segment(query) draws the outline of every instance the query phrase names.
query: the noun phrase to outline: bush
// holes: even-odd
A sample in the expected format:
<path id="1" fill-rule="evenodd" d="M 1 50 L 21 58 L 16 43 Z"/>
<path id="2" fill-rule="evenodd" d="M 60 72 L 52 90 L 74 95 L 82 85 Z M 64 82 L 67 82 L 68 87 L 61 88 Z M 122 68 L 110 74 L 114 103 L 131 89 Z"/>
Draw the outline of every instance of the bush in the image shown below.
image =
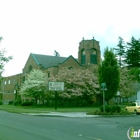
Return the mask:
<path id="1" fill-rule="evenodd" d="M 0 99 L 0 105 L 4 104 L 3 103 Z"/>
<path id="2" fill-rule="evenodd" d="M 121 107 L 116 105 L 117 106 L 112 106 L 111 111 L 112 112 L 119 112 L 117 113 L 121 112 Z"/>
<path id="3" fill-rule="evenodd" d="M 24 102 L 20 105 L 23 106 L 33 106 L 34 104 L 34 102 L 30 101 L 26 102 Z"/>
<path id="4" fill-rule="evenodd" d="M 13 101 L 9 101 L 8 105 L 9 103 L 9 105 L 13 105 L 14 102 Z"/>
<path id="5" fill-rule="evenodd" d="M 117 113 L 121 112 L 121 107 L 116 105 L 117 106 L 111 106 L 107 105 L 106 107 L 105 105 L 105 112 L 114 112 L 112 113 L 117 112 Z M 101 112 L 103 112 L 103 106 L 101 106 L 100 109 Z"/>
<path id="6" fill-rule="evenodd" d="M 106 105 L 105 108 L 105 112 L 111 112 L 111 106 Z M 103 112 L 103 106 L 101 106 L 100 109 L 101 112 Z"/>
<path id="7" fill-rule="evenodd" d="M 16 106 L 21 105 L 21 99 L 16 99 L 14 102 L 15 107 Z"/>

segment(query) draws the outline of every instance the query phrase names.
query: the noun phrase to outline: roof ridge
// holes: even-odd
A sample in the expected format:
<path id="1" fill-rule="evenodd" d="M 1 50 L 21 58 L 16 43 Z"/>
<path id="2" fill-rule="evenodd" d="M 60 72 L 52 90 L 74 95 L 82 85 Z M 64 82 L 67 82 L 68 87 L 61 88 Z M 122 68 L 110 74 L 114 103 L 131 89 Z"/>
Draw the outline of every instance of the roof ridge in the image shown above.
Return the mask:
<path id="1" fill-rule="evenodd" d="M 39 63 L 35 57 L 33 53 L 31 53 L 32 56 L 37 64 L 39 65 Z"/>
<path id="2" fill-rule="evenodd" d="M 50 55 L 42 54 L 30 53 L 33 55 L 41 55 L 45 56 L 56 57 L 66 58 L 68 57 L 60 56 L 56 56 Z"/>

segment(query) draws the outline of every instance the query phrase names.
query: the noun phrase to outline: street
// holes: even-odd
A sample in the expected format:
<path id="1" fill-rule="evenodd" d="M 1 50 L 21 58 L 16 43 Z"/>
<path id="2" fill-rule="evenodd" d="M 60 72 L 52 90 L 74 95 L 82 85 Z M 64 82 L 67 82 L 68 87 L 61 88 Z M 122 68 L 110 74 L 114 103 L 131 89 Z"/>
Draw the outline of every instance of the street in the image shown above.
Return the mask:
<path id="1" fill-rule="evenodd" d="M 0 140 L 128 140 L 127 133 L 128 129 L 133 126 L 136 130 L 140 129 L 139 121 L 140 119 L 140 115 L 136 115 L 123 117 L 94 117 L 90 118 L 62 117 L 56 117 L 38 116 L 34 116 L 18 114 L 10 113 L 4 111 L 0 111 Z"/>

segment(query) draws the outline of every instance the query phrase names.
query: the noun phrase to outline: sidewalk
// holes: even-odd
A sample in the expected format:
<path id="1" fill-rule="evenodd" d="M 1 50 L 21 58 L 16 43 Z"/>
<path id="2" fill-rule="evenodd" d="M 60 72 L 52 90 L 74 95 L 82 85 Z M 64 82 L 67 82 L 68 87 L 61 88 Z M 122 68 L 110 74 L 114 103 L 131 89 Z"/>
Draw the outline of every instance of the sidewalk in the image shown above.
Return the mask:
<path id="1" fill-rule="evenodd" d="M 27 115 L 40 116 L 46 116 L 59 117 L 98 117 L 98 115 L 87 115 L 86 112 L 64 112 L 66 113 L 62 112 L 52 112 L 48 113 L 23 113 L 21 114 Z"/>

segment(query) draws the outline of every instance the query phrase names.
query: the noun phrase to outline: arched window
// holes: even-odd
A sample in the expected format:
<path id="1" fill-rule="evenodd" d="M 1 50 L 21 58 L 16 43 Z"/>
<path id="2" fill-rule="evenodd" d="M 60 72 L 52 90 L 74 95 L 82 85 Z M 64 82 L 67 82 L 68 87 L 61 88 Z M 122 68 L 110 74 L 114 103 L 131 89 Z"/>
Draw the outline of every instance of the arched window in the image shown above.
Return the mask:
<path id="1" fill-rule="evenodd" d="M 29 72 L 33 71 L 32 70 L 32 66 L 30 64 L 29 68 Z"/>
<path id="2" fill-rule="evenodd" d="M 91 51 L 90 59 L 92 64 L 97 64 L 97 51 L 96 50 L 92 48 Z"/>
<path id="3" fill-rule="evenodd" d="M 82 50 L 81 53 L 81 64 L 85 64 L 86 62 L 86 55 L 85 50 Z"/>

